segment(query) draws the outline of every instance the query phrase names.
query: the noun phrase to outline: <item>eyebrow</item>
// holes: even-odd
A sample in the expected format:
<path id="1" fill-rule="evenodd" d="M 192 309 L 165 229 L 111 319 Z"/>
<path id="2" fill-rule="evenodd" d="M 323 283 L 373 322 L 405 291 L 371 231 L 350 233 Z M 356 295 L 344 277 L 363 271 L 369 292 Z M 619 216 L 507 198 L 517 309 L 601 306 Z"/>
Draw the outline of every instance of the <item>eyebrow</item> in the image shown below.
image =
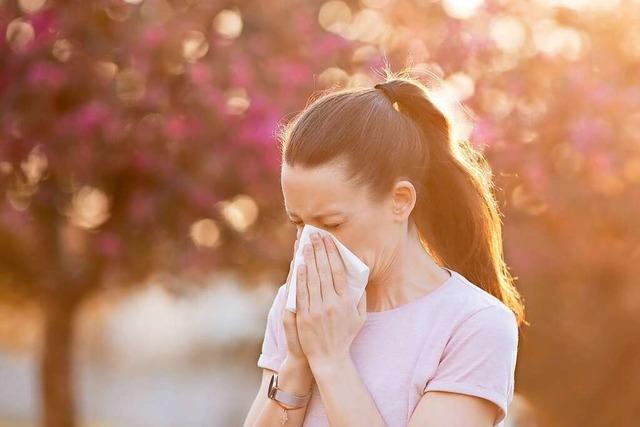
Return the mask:
<path id="1" fill-rule="evenodd" d="M 336 211 L 334 212 L 330 212 L 322 214 L 320 214 L 312 216 L 313 219 L 320 219 L 324 217 L 328 217 L 342 214 L 341 212 Z M 286 209 L 287 214 L 291 215 L 289 216 L 294 216 L 298 217 L 298 215 L 294 213 L 287 210 Z"/>

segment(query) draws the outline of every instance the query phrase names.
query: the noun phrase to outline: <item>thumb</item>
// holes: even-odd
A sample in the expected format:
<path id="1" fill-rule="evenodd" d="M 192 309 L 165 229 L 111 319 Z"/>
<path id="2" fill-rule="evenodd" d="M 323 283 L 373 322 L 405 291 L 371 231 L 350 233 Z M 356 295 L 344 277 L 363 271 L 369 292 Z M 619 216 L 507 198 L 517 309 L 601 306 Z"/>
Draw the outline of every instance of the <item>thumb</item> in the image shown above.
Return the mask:
<path id="1" fill-rule="evenodd" d="M 366 315 L 366 306 L 367 298 L 366 289 L 365 289 L 358 303 L 357 308 L 360 317 L 365 317 Z"/>

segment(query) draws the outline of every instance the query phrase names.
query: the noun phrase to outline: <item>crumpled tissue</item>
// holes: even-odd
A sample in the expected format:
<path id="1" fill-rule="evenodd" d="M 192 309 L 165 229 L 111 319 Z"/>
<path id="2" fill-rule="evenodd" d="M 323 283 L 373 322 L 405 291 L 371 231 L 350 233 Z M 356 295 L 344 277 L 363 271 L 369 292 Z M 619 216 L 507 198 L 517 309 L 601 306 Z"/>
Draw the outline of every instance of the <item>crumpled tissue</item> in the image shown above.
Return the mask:
<path id="1" fill-rule="evenodd" d="M 303 251 L 305 244 L 311 243 L 311 233 L 318 232 L 322 236 L 327 235 L 332 238 L 345 265 L 347 276 L 347 286 L 355 304 L 357 304 L 361 297 L 368 282 L 369 274 L 369 267 L 363 262 L 331 233 L 320 228 L 305 223 L 300 236 L 297 250 L 295 254 L 293 269 L 291 275 L 288 294 L 285 307 L 290 311 L 296 313 L 297 270 L 299 265 L 304 264 L 304 258 Z"/>

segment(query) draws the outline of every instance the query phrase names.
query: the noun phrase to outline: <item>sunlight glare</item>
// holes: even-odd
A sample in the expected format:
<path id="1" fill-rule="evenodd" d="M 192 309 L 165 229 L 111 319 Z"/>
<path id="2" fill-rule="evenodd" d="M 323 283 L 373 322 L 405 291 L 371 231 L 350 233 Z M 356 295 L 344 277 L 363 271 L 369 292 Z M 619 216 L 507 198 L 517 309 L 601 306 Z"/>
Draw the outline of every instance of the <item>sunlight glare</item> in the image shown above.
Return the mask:
<path id="1" fill-rule="evenodd" d="M 332 87 L 336 86 L 345 87 L 349 79 L 348 73 L 342 69 L 338 67 L 329 67 L 321 72 L 318 76 L 317 81 L 319 86 L 324 87 Z"/>
<path id="2" fill-rule="evenodd" d="M 478 10 L 484 5 L 484 0 L 442 0 L 442 6 L 445 11 L 450 17 L 460 19 L 466 19 L 470 18 L 475 15 Z"/>
<path id="3" fill-rule="evenodd" d="M 190 237 L 196 245 L 204 247 L 218 247 L 221 243 L 220 237 L 221 235 L 219 228 L 214 220 L 209 218 L 203 218 L 193 223 L 190 228 Z"/>
<path id="4" fill-rule="evenodd" d="M 513 16 L 509 15 L 498 15 L 491 20 L 490 24 L 490 37 L 496 44 L 499 49 L 506 53 L 517 53 L 522 47 L 526 40 L 526 30 L 522 22 Z"/>
<path id="5" fill-rule="evenodd" d="M 85 185 L 74 194 L 71 204 L 67 211 L 67 215 L 71 223 L 80 228 L 88 229 L 92 229 L 97 227 L 106 221 L 109 217 L 109 200 L 106 194 L 102 191 L 91 186 Z"/>
<path id="6" fill-rule="evenodd" d="M 332 0 L 323 4 L 320 9 L 318 15 L 318 21 L 321 27 L 328 31 L 343 35 L 347 30 L 352 18 L 352 13 L 350 8 L 345 2 L 337 0 Z"/>
<path id="7" fill-rule="evenodd" d="M 218 203 L 217 205 L 226 221 L 235 229 L 240 232 L 246 231 L 256 220 L 258 215 L 259 209 L 254 199 L 247 195 L 241 194 L 235 197 L 230 201 L 223 201 Z"/>
<path id="8" fill-rule="evenodd" d="M 7 25 L 6 34 L 6 40 L 8 44 L 13 51 L 17 52 L 25 48 L 35 37 L 35 32 L 31 23 L 23 18 L 16 18 Z"/>
<path id="9" fill-rule="evenodd" d="M 183 39 L 182 44 L 182 53 L 184 58 L 189 62 L 194 62 L 206 55 L 209 49 L 209 45 L 203 33 L 195 30 L 189 30 Z"/>
<path id="10" fill-rule="evenodd" d="M 573 61 L 578 60 L 582 55 L 586 47 L 584 42 L 588 41 L 578 30 L 568 27 L 558 25 L 553 19 L 542 19 L 533 24 L 533 35 L 534 43 L 538 51 L 542 52 L 550 56 L 560 56 Z"/>
<path id="11" fill-rule="evenodd" d="M 239 87 L 237 88 L 233 88 L 228 90 L 226 94 L 227 96 L 226 106 L 229 113 L 233 115 L 241 115 L 249 108 L 250 104 L 250 100 L 247 91 L 243 88 Z"/>
<path id="12" fill-rule="evenodd" d="M 228 39 L 234 39 L 240 36 L 243 28 L 243 23 L 240 11 L 225 9 L 218 13 L 214 19 L 212 25 L 215 31 L 222 36 Z"/>

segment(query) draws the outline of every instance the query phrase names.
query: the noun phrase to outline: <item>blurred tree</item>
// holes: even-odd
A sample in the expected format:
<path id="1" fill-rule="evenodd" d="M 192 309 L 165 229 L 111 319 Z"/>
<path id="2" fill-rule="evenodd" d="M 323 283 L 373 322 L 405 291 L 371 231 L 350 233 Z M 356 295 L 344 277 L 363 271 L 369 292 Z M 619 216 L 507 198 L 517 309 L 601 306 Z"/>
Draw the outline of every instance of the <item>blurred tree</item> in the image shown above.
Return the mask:
<path id="1" fill-rule="evenodd" d="M 74 425 L 72 362 L 73 315 L 87 295 L 108 286 L 130 286 L 141 282 L 152 273 L 163 270 L 193 277 L 224 266 L 252 277 L 286 264 L 289 251 L 273 251 L 289 243 L 296 230 L 281 219 L 282 206 L 278 201 L 279 154 L 271 137 L 285 108 L 302 104 L 316 62 L 330 62 L 344 44 L 338 35 L 322 33 L 303 35 L 307 42 L 334 48 L 315 58 L 298 43 L 308 19 L 293 8 L 258 2 L 226 7 L 227 2 L 167 1 L 120 1 L 46 2 L 42 0 L 0 1 L 0 94 L 0 191 L 0 288 L 4 294 L 32 300 L 41 305 L 45 319 L 41 363 L 44 426 L 67 427 Z M 280 25 L 299 15 L 298 24 Z"/>

